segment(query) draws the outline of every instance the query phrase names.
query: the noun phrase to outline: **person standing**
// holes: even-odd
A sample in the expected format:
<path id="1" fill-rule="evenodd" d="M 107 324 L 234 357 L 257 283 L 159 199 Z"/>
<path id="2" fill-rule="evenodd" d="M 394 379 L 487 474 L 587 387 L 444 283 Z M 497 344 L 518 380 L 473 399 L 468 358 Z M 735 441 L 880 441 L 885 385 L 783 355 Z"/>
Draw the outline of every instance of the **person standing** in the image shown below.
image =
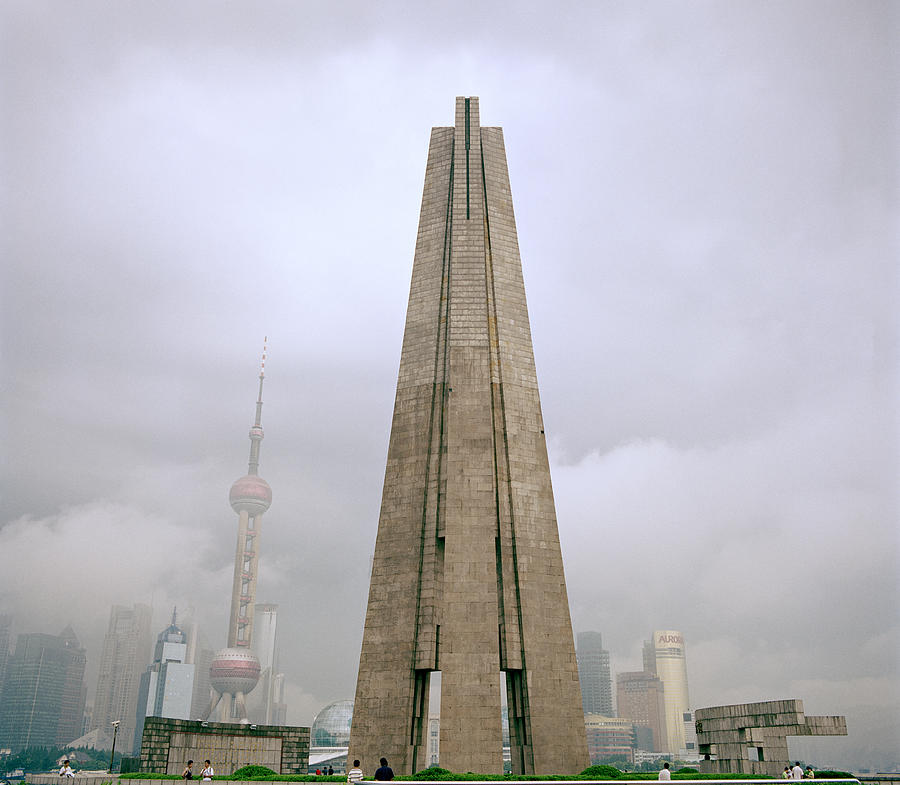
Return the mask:
<path id="1" fill-rule="evenodd" d="M 658 779 L 661 780 L 671 780 L 671 774 L 668 761 L 663 764 L 663 769 L 659 770 Z"/>
<path id="2" fill-rule="evenodd" d="M 803 775 L 803 770 L 801 766 L 799 761 L 796 761 L 794 766 L 791 770 L 791 775 L 792 779 L 797 780 L 802 779 Z"/>
<path id="3" fill-rule="evenodd" d="M 816 777 L 813 770 L 811 766 L 809 765 L 808 765 L 805 772 L 804 777 L 808 779 L 812 779 Z"/>
<path id="4" fill-rule="evenodd" d="M 353 761 L 353 768 L 350 769 L 347 774 L 347 781 L 348 785 L 352 785 L 359 782 L 363 779 L 363 773 L 360 767 L 360 760 L 357 759 Z"/>
<path id="5" fill-rule="evenodd" d="M 327 775 L 329 776 L 333 776 L 334 774 L 334 770 L 333 768 L 330 764 L 327 769 Z"/>
<path id="6" fill-rule="evenodd" d="M 209 759 L 204 761 L 204 767 L 200 774 L 203 781 L 211 781 L 214 776 L 214 770 Z"/>
<path id="7" fill-rule="evenodd" d="M 193 779 L 193 774 L 192 770 L 193 760 L 188 760 L 185 768 L 182 773 L 182 778 L 188 780 Z"/>
<path id="8" fill-rule="evenodd" d="M 376 770 L 374 777 L 376 781 L 390 781 L 394 779 L 394 772 L 389 766 L 386 758 L 382 757 L 380 760 L 380 768 Z"/>
<path id="9" fill-rule="evenodd" d="M 791 770 L 789 765 L 785 765 L 782 775 L 782 779 L 791 779 L 792 777 Z"/>

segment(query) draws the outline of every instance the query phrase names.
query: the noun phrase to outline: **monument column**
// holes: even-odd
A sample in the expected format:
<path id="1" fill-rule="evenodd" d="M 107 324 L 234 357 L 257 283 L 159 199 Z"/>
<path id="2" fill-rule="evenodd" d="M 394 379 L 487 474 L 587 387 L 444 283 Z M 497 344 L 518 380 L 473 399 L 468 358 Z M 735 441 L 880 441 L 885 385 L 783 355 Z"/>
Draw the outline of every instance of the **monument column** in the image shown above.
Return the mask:
<path id="1" fill-rule="evenodd" d="M 441 671 L 440 765 L 455 772 L 502 773 L 501 688 L 504 671 L 509 706 L 513 770 L 522 773 L 573 773 L 588 763 L 582 707 L 502 133 L 500 128 L 481 128 L 477 98 L 457 98 L 455 127 L 432 130 L 358 679 L 348 759 L 359 758 L 370 769 L 383 754 L 400 774 L 424 769 L 430 673 Z"/>

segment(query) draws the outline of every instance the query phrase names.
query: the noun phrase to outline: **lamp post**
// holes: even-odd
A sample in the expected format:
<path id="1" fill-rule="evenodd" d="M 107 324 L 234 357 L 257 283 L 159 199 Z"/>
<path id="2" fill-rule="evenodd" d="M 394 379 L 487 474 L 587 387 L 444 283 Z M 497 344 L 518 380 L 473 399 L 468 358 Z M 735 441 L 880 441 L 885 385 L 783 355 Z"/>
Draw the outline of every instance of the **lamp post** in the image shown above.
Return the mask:
<path id="1" fill-rule="evenodd" d="M 113 766 L 116 740 L 118 729 L 120 723 L 119 719 L 111 723 L 114 729 L 113 736 L 108 773 L 112 774 Z"/>

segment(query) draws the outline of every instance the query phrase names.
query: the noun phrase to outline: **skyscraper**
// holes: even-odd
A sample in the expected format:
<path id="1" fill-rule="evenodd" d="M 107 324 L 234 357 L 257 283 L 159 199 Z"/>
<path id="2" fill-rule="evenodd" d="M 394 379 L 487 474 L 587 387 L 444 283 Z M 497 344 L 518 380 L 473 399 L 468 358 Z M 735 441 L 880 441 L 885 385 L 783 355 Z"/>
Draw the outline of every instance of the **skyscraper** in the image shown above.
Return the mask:
<path id="1" fill-rule="evenodd" d="M 457 98 L 455 127 L 432 129 L 358 677 L 348 758 L 374 761 L 384 754 L 400 774 L 425 768 L 431 673 L 441 671 L 439 763 L 452 771 L 502 772 L 501 686 L 505 683 L 508 701 L 513 772 L 577 772 L 587 764 L 587 746 L 575 655 L 502 130 L 480 126 L 478 98 Z"/>
<path id="2" fill-rule="evenodd" d="M 280 726 L 287 724 L 287 706 L 285 696 L 285 675 L 282 673 L 276 673 L 273 678 L 272 697 L 272 716 L 270 724 Z"/>
<path id="3" fill-rule="evenodd" d="M 233 483 L 229 495 L 230 504 L 239 517 L 227 648 L 216 653 L 210 667 L 210 682 L 217 695 L 207 715 L 214 715 L 221 722 L 248 721 L 245 697 L 256 686 L 260 675 L 260 662 L 251 649 L 252 644 L 258 564 L 259 542 L 263 514 L 268 510 L 272 500 L 271 487 L 258 474 L 260 447 L 264 434 L 261 424 L 263 386 L 264 382 L 266 350 L 264 346 L 259 376 L 259 384 L 255 421 L 249 432 L 251 444 L 247 474 Z"/>
<path id="4" fill-rule="evenodd" d="M 183 719 L 190 719 L 195 665 L 186 662 L 188 650 L 187 636 L 176 624 L 176 615 L 173 610 L 172 623 L 158 635 L 155 647 L 153 662 L 141 676 L 134 740 L 134 748 L 139 751 L 145 718 L 150 716 Z"/>
<path id="5" fill-rule="evenodd" d="M 642 734 L 638 734 L 639 747 L 649 752 L 666 752 L 668 741 L 665 722 L 664 685 L 658 677 L 645 671 L 618 673 L 616 678 L 617 688 L 617 712 L 619 717 L 629 719 L 639 728 L 647 728 L 650 732 L 650 744 L 640 744 Z"/>
<path id="6" fill-rule="evenodd" d="M 597 714 L 609 717 L 614 716 L 613 707 L 609 652 L 602 648 L 602 637 L 600 632 L 588 631 L 577 634 L 576 655 L 582 696 L 583 710 L 585 714 Z"/>
<path id="7" fill-rule="evenodd" d="M 673 630 L 658 630 L 653 632 L 652 640 L 644 642 L 644 655 L 645 669 L 659 677 L 664 687 L 664 696 L 666 731 L 666 751 L 673 755 L 681 754 L 685 747 L 684 715 L 690 711 L 684 641 L 681 633 Z"/>
<path id="8" fill-rule="evenodd" d="M 249 719 L 253 722 L 267 724 L 281 724 L 274 721 L 278 712 L 276 705 L 278 701 L 276 693 L 278 682 L 277 631 L 277 605 L 272 603 L 260 603 L 255 606 L 253 642 L 252 648 L 260 663 L 260 681 L 253 693 L 248 708 Z"/>
<path id="9" fill-rule="evenodd" d="M 93 710 L 91 730 L 98 729 L 108 731 L 114 721 L 119 721 L 118 736 L 126 751 L 131 751 L 130 745 L 134 737 L 140 677 L 150 661 L 153 641 L 151 608 L 143 604 L 135 604 L 132 608 L 116 605 L 111 608 L 108 630 L 104 640 Z"/>
<path id="10" fill-rule="evenodd" d="M 187 638 L 186 644 L 187 648 L 186 662 L 194 665 L 194 682 L 190 713 L 190 717 L 194 719 L 202 717 L 209 709 L 211 704 L 211 691 L 209 670 L 215 654 L 215 650 L 209 643 L 197 619 L 193 608 L 188 608 L 182 617 L 180 626 Z"/>
<path id="11" fill-rule="evenodd" d="M 10 633 L 12 618 L 10 615 L 0 615 L 0 693 L 2 690 L 7 661 L 9 656 Z"/>
<path id="12" fill-rule="evenodd" d="M 7 671 L 0 700 L 0 747 L 8 747 L 15 751 L 34 746 L 62 746 L 80 736 L 84 705 L 83 679 L 86 662 L 85 652 L 71 628 L 67 627 L 59 636 L 36 633 L 19 635 L 14 652 L 7 661 Z"/>

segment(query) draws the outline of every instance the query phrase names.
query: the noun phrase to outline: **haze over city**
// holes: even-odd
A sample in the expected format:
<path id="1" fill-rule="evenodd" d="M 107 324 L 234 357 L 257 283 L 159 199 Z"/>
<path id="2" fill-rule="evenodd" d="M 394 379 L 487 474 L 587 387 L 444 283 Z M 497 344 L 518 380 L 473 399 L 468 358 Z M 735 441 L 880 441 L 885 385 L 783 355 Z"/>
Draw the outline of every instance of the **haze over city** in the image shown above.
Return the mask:
<path id="1" fill-rule="evenodd" d="M 70 623 L 87 649 L 90 697 L 111 604 L 150 603 L 160 631 L 176 606 L 195 615 L 214 648 L 225 644 L 237 521 L 226 494 L 245 470 L 263 336 L 269 339 L 260 471 L 274 491 L 261 540 L 258 601 L 278 603 L 281 668 L 287 677 L 288 722 L 307 725 L 325 703 L 353 698 L 430 127 L 451 124 L 454 96 L 479 95 L 482 123 L 504 129 L 574 630 L 600 630 L 616 671 L 640 669 L 642 641 L 656 628 L 683 631 L 692 706 L 796 697 L 810 714 L 845 714 L 848 737 L 791 741 L 796 755 L 846 769 L 896 766 L 900 719 L 897 451 L 897 6 L 888 2 L 419 4 L 6 2 L 0 8 L 2 115 L 2 515 L 0 521 L 0 613 L 13 613 L 15 632 L 57 632 Z"/>

